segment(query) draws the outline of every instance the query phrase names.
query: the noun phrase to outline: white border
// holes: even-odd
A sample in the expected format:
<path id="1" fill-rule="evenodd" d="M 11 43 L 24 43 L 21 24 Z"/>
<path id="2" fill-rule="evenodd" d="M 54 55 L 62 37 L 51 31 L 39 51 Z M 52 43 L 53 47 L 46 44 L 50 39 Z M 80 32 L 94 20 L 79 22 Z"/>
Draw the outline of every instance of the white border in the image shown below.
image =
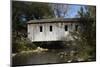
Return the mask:
<path id="1" fill-rule="evenodd" d="M 17 1 L 34 1 L 41 2 L 45 2 L 58 3 L 64 3 L 77 4 L 87 4 L 92 5 L 96 5 L 96 0 L 91 0 L 93 1 L 89 0 L 14 0 Z"/>
<path id="2" fill-rule="evenodd" d="M 10 45 L 10 0 L 0 0 L 0 67 L 10 67 L 10 48 L 11 50 Z M 100 0 L 29 0 L 32 1 L 45 2 L 58 3 L 62 3 L 77 4 L 81 4 L 92 5 L 96 5 L 97 9 L 97 23 L 96 21 L 97 29 L 97 33 L 96 31 L 97 35 L 97 46 L 96 44 L 97 48 L 97 61 L 95 62 L 90 62 L 76 63 L 59 64 L 45 65 L 38 65 L 33 67 L 39 67 L 39 66 L 44 67 L 58 67 L 56 66 L 61 67 L 67 67 L 65 66 L 70 67 L 68 66 L 72 67 L 76 67 L 74 66 L 81 67 L 86 67 L 84 66 L 89 67 L 99 67 L 100 63 L 100 51 L 99 53 L 100 49 L 100 40 L 99 42 L 100 38 L 100 29 L 99 31 L 100 27 L 100 3 L 99 5 L 100 1 Z M 26 66 L 28 67 L 32 67 L 33 66 Z"/>
<path id="3" fill-rule="evenodd" d="M 5 67 L 10 66 L 10 1 L 8 0 L 0 0 L 0 67 Z"/>

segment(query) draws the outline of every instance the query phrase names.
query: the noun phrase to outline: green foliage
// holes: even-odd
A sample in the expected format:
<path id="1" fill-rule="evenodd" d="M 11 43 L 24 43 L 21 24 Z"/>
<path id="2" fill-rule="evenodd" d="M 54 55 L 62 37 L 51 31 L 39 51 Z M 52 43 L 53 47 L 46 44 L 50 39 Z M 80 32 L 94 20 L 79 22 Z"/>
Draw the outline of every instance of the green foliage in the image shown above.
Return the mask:
<path id="1" fill-rule="evenodd" d="M 36 19 L 49 18 L 53 17 L 52 11 L 51 11 L 49 6 L 48 5 L 48 4 L 41 3 L 35 2 L 31 2 L 17 1 L 12 1 L 12 52 L 19 52 L 23 50 L 28 50 L 36 48 L 35 44 L 31 43 L 27 38 L 27 23 L 25 23 L 29 20 Z M 23 21 L 23 18 L 27 20 L 25 21 Z M 25 17 L 22 17 L 23 16 Z"/>
<path id="2" fill-rule="evenodd" d="M 63 43 L 69 48 L 65 48 L 70 50 L 69 51 L 68 56 L 66 56 L 66 59 L 69 58 L 68 60 L 75 61 L 81 61 L 79 60 L 83 61 L 96 60 L 96 18 L 95 7 L 92 6 L 92 7 L 85 6 L 83 10 L 83 7 L 81 7 L 79 12 L 78 13 L 80 17 L 80 20 L 81 24 L 80 22 L 81 27 L 80 30 L 72 32 L 70 32 L 71 36 L 72 36 L 73 40 L 70 44 L 69 42 L 69 46 L 67 41 L 67 43 Z M 85 8 L 85 12 L 84 10 Z M 72 53 L 73 52 L 75 53 Z"/>
<path id="3" fill-rule="evenodd" d="M 13 15 L 14 21 L 16 18 L 20 18 L 17 16 L 26 15 L 26 19 L 29 20 L 34 19 L 38 19 L 46 17 L 47 18 L 48 16 L 48 18 L 53 16 L 52 10 L 51 12 L 49 5 L 48 7 L 48 4 L 41 3 L 35 2 L 23 2 L 13 1 L 12 3 Z"/>
<path id="4" fill-rule="evenodd" d="M 13 52 L 20 52 L 26 50 L 24 51 L 29 50 L 31 50 L 36 48 L 36 45 L 26 38 L 22 37 L 20 38 L 16 37 L 18 38 L 14 40 L 13 38 L 13 42 L 12 45 L 13 43 L 12 48 Z"/>
<path id="5" fill-rule="evenodd" d="M 84 6 L 85 10 L 84 12 L 83 7 L 81 7 L 79 13 L 78 11 L 80 18 L 80 23 L 81 21 L 80 25 L 82 26 L 83 31 L 79 31 L 72 33 L 71 33 L 75 41 L 74 43 L 77 45 L 73 46 L 76 48 L 78 52 L 77 51 L 77 56 L 81 58 L 84 58 L 84 60 L 88 60 L 90 58 L 95 59 L 96 55 L 96 20 L 95 22 L 96 18 L 95 7 L 91 6 L 93 7 L 85 6 L 85 8 Z M 79 38 L 74 38 L 77 37 Z"/>

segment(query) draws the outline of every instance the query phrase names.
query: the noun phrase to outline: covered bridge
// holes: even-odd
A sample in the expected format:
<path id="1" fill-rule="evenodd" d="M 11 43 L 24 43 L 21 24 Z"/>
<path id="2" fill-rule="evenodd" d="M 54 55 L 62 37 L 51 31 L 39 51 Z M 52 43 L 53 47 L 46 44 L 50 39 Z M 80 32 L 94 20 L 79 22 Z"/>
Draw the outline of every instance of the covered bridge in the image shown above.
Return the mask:
<path id="1" fill-rule="evenodd" d="M 72 39 L 69 33 L 71 31 L 76 31 L 80 28 L 79 19 L 80 18 L 57 18 L 55 19 L 45 19 L 31 20 L 27 22 L 27 27 L 28 25 L 27 29 L 28 27 L 27 31 L 28 29 L 28 38 L 33 42 L 49 41 L 61 41 L 68 40 L 72 40 Z"/>

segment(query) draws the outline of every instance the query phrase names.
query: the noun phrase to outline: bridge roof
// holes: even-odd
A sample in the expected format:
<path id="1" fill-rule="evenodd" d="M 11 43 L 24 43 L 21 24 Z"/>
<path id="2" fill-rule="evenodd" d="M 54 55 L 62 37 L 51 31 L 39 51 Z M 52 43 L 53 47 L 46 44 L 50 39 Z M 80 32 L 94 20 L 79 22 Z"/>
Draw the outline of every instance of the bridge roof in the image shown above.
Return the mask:
<path id="1" fill-rule="evenodd" d="M 45 23 L 52 23 L 65 22 L 75 22 L 79 21 L 79 18 L 55 18 L 51 19 L 41 19 L 31 20 L 26 23 L 31 24 Z"/>

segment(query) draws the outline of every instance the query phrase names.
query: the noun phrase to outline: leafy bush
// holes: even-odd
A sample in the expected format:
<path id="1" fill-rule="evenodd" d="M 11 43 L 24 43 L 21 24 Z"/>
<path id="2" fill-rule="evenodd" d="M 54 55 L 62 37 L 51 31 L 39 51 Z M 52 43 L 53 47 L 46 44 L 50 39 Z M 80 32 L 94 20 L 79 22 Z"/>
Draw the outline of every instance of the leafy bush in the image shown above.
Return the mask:
<path id="1" fill-rule="evenodd" d="M 36 45 L 32 43 L 29 39 L 22 37 L 20 38 L 14 39 L 12 45 L 12 49 L 13 51 L 11 52 L 19 52 L 25 50 L 26 51 L 27 50 L 31 50 L 36 48 Z"/>
<path id="2" fill-rule="evenodd" d="M 79 32 L 75 33 L 76 32 L 72 33 L 71 33 L 74 39 L 73 44 L 75 44 L 70 46 L 75 48 L 73 49 L 77 52 L 76 56 L 79 58 L 83 58 L 84 60 L 88 60 L 91 56 L 91 58 L 95 58 L 95 52 L 96 54 L 95 50 L 95 47 L 97 46 L 92 46 L 89 42 L 93 43 L 92 42 L 92 40 L 90 39 L 88 39 L 82 35 L 88 36 L 84 34 Z M 96 45 L 95 41 L 94 44 L 95 45 Z M 78 38 L 75 38 L 76 37 Z M 89 40 L 91 41 L 88 41 Z"/>

